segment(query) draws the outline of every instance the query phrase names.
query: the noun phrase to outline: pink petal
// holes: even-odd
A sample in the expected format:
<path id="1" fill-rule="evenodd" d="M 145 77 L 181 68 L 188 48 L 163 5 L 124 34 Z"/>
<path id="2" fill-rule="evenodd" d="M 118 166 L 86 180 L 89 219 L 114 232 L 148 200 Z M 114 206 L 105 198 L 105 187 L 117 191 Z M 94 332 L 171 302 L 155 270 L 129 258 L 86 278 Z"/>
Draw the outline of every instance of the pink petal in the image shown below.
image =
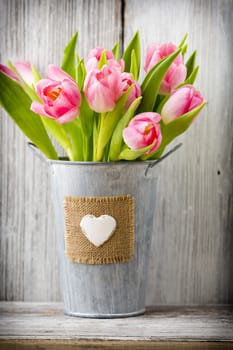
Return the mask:
<path id="1" fill-rule="evenodd" d="M 153 112 L 145 112 L 143 113 L 138 114 L 131 120 L 143 120 L 148 122 L 148 121 L 152 120 L 154 124 L 155 123 L 160 123 L 158 122 L 162 119 L 161 118 L 160 114 Z"/>
<path id="2" fill-rule="evenodd" d="M 169 81 L 171 89 L 170 91 L 175 88 L 175 87 L 183 82 L 184 82 L 185 79 L 187 74 L 187 69 L 185 65 L 183 64 L 181 64 L 177 66 L 176 67 L 170 75 L 169 77 Z"/>
<path id="3" fill-rule="evenodd" d="M 64 80 L 61 85 L 62 85 L 63 93 L 64 95 L 65 93 L 66 97 L 70 102 L 74 106 L 80 105 L 81 101 L 81 95 L 76 84 L 67 80 Z"/>
<path id="4" fill-rule="evenodd" d="M 30 109 L 35 113 L 40 115 L 43 116 L 53 119 L 55 119 L 45 111 L 44 107 L 45 106 L 36 101 L 35 101 L 33 102 L 32 103 Z"/>
<path id="5" fill-rule="evenodd" d="M 60 117 L 56 119 L 57 123 L 60 124 L 67 123 L 75 119 L 79 114 L 79 109 L 75 108 L 72 108 L 74 109 L 70 109 L 67 113 L 64 114 Z"/>
<path id="6" fill-rule="evenodd" d="M 161 114 L 164 123 L 168 123 L 185 113 L 186 113 L 187 107 L 189 104 L 190 99 L 189 96 L 189 90 L 187 89 L 181 89 L 175 91 L 168 100 L 163 107 Z"/>
<path id="7" fill-rule="evenodd" d="M 123 137 L 124 141 L 128 147 L 134 150 L 142 148 L 148 145 L 144 142 L 144 138 L 140 133 L 136 133 L 134 129 L 135 128 L 128 127 L 123 130 Z"/>
<path id="8" fill-rule="evenodd" d="M 56 88 L 58 85 L 58 83 L 50 80 L 51 79 L 41 79 L 36 85 L 36 92 L 38 96 L 42 99 L 44 99 L 44 91 L 48 88 Z"/>
<path id="9" fill-rule="evenodd" d="M 101 84 L 96 84 L 95 88 L 92 94 L 90 94 L 88 100 L 90 104 L 94 110 L 95 111 L 99 113 L 104 112 L 112 111 L 114 109 L 115 105 L 115 101 L 113 98 L 111 90 L 110 90 L 106 88 L 102 88 Z"/>
<path id="10" fill-rule="evenodd" d="M 34 77 L 32 72 L 31 65 L 29 62 L 19 61 L 15 63 L 14 66 L 15 67 L 17 71 L 25 82 L 30 86 L 34 83 Z"/>
<path id="11" fill-rule="evenodd" d="M 66 79 L 74 81 L 72 77 L 68 74 L 58 67 L 54 65 L 50 64 L 47 69 L 46 73 L 48 78 L 57 81 L 64 81 L 62 80 Z"/>
<path id="12" fill-rule="evenodd" d="M 0 71 L 12 79 L 19 82 L 19 80 L 15 73 L 10 70 L 7 66 L 0 64 Z"/>

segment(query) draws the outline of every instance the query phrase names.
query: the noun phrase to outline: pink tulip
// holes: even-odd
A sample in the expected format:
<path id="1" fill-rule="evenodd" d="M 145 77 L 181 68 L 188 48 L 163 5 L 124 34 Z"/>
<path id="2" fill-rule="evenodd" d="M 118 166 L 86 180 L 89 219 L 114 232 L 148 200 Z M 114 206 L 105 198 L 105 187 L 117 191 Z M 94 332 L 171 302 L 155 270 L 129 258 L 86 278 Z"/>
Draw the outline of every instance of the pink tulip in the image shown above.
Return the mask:
<path id="1" fill-rule="evenodd" d="M 50 64 L 47 69 L 46 72 L 48 79 L 49 79 L 62 82 L 64 80 L 69 80 L 75 82 L 75 80 L 67 73 L 58 67 L 54 65 Z"/>
<path id="2" fill-rule="evenodd" d="M 89 72 L 93 70 L 98 68 L 98 65 L 102 54 L 104 50 L 104 48 L 96 47 L 98 48 L 93 49 L 90 53 L 85 61 L 85 63 L 86 71 Z M 106 50 L 106 54 L 107 64 L 119 69 L 120 71 L 124 71 L 124 62 L 125 61 L 121 60 L 119 62 L 115 60 L 112 51 L 108 50 Z"/>
<path id="3" fill-rule="evenodd" d="M 121 75 L 119 70 L 112 67 L 108 65 L 104 65 L 101 70 L 95 69 L 87 74 L 84 84 L 84 92 L 87 100 L 91 108 L 95 111 L 99 113 L 107 112 L 113 110 L 118 99 L 122 95 L 121 82 Z"/>
<path id="4" fill-rule="evenodd" d="M 160 87 L 159 93 L 163 95 L 171 93 L 174 88 L 185 80 L 187 73 L 187 69 L 183 61 L 181 52 L 176 58 L 168 70 L 164 78 Z M 160 61 L 177 50 L 177 47 L 171 43 L 161 45 L 155 44 L 151 44 L 148 48 L 146 54 L 146 58 L 145 62 L 144 69 L 147 73 L 150 70 Z"/>
<path id="5" fill-rule="evenodd" d="M 129 95 L 126 104 L 126 109 L 128 109 L 128 108 L 134 100 L 140 96 L 141 96 L 141 90 L 140 86 L 137 81 L 134 80 L 132 74 L 124 72 L 124 73 L 121 74 L 122 88 L 123 93 L 127 91 L 130 86 L 133 86 L 132 90 Z"/>
<path id="6" fill-rule="evenodd" d="M 47 71 L 48 79 L 43 79 L 39 81 L 36 85 L 36 92 L 42 101 L 42 104 L 36 101 L 32 102 L 31 109 L 32 111 L 38 114 L 52 119 L 56 119 L 57 123 L 61 124 L 69 122 L 74 119 L 79 115 L 79 108 L 81 101 L 81 95 L 76 84 L 72 78 L 66 73 L 59 68 L 55 66 L 50 65 Z"/>
<path id="7" fill-rule="evenodd" d="M 174 91 L 171 95 L 171 96 L 164 105 L 161 112 L 162 119 L 165 124 L 169 123 L 175 119 L 187 113 L 193 109 L 199 106 L 204 102 L 204 98 L 201 95 L 199 91 L 195 89 L 192 85 L 185 85 L 180 88 Z"/>
<path id="8" fill-rule="evenodd" d="M 146 153 L 148 154 L 153 153 L 160 145 L 162 140 L 162 136 L 159 123 L 162 117 L 157 113 L 150 112 L 146 112 L 137 115 L 131 120 L 127 128 L 123 129 L 123 138 L 127 146 L 132 149 L 135 150 L 146 147 L 150 145 L 154 146 Z"/>
<path id="9" fill-rule="evenodd" d="M 31 64 L 28 62 L 23 61 L 19 61 L 14 64 L 14 67 L 19 75 L 27 84 L 31 86 L 35 81 L 32 71 Z M 18 76 L 11 70 L 6 66 L 2 65 L 0 65 L 0 71 L 1 71 L 7 75 L 12 79 L 17 81 L 20 82 L 20 80 Z"/>
<path id="10" fill-rule="evenodd" d="M 35 83 L 35 79 L 33 74 L 31 65 L 29 62 L 19 61 L 15 63 L 14 66 L 19 74 L 26 83 L 30 86 Z"/>
<path id="11" fill-rule="evenodd" d="M 0 64 L 0 71 L 12 79 L 18 82 L 19 82 L 19 79 L 14 72 L 10 70 L 7 66 Z"/>

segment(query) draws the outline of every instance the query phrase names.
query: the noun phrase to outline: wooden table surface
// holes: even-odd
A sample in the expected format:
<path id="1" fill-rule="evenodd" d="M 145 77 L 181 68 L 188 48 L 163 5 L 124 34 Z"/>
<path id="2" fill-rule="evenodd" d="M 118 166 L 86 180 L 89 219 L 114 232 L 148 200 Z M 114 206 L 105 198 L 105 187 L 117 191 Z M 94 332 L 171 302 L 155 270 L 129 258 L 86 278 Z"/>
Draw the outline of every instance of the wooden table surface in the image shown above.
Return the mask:
<path id="1" fill-rule="evenodd" d="M 190 307 L 158 306 L 148 309 L 145 315 L 136 317 L 116 319 L 89 319 L 72 317 L 63 315 L 63 307 L 61 303 L 37 303 L 15 302 L 0 302 L 0 349 L 91 349 L 164 349 L 233 349 L 233 306 L 208 306 L 200 307 L 194 306 Z"/>

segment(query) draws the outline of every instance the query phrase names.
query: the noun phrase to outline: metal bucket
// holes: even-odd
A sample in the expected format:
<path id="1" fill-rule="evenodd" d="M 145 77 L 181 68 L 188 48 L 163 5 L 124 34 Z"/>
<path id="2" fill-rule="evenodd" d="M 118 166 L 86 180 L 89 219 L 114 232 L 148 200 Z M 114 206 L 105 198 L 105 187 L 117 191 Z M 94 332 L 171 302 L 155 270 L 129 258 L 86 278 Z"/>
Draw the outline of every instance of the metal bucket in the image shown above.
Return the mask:
<path id="1" fill-rule="evenodd" d="M 153 231 L 153 221 L 155 204 L 156 182 L 156 171 L 151 169 L 156 162 L 125 162 L 103 163 L 58 161 L 48 160 L 51 172 L 52 198 L 54 209 L 58 251 L 60 264 L 60 272 L 61 284 L 64 302 L 64 311 L 67 315 L 98 318 L 106 318 L 125 317 L 143 314 L 145 310 L 145 297 L 150 248 Z M 117 263 L 98 265 L 79 264 L 70 262 L 65 255 L 64 224 L 64 209 L 63 204 L 65 196 L 111 196 L 124 194 L 133 196 L 135 200 L 135 249 L 133 259 L 126 263 Z"/>

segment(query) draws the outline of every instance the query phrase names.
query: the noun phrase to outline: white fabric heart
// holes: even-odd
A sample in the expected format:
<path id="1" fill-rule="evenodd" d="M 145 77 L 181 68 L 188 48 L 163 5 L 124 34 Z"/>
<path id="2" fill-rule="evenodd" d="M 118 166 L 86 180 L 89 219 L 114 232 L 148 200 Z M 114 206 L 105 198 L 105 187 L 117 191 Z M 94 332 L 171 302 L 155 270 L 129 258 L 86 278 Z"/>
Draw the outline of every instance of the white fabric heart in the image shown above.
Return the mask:
<path id="1" fill-rule="evenodd" d="M 80 226 L 83 233 L 89 241 L 97 247 L 98 247 L 105 243 L 113 234 L 116 228 L 116 219 L 109 215 L 102 215 L 98 217 L 89 214 L 87 215 L 86 215 L 81 219 Z"/>

